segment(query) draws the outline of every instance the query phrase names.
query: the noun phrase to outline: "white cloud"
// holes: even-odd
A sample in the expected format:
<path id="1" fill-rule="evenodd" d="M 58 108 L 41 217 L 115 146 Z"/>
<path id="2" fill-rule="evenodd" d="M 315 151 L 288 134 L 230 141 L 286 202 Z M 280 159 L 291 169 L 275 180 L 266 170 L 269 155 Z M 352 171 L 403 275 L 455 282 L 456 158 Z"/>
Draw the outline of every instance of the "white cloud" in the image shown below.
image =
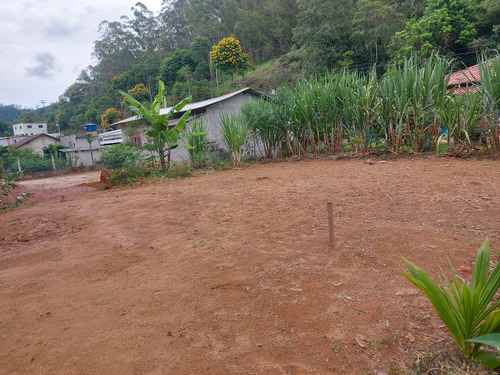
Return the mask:
<path id="1" fill-rule="evenodd" d="M 58 69 L 55 56 L 48 52 L 43 52 L 35 56 L 36 63 L 37 64 L 30 68 L 27 68 L 26 72 L 28 77 L 38 77 L 42 78 L 47 79 L 53 78 L 54 73 L 59 70 Z"/>
<path id="2" fill-rule="evenodd" d="M 77 1 L 57 0 L 32 0 L 10 1 L 0 0 L 0 34 L 2 38 L 0 44 L 0 104 L 17 104 L 28 107 L 37 107 L 42 99 L 49 103 L 55 102 L 58 98 L 77 78 L 81 70 L 93 63 L 91 55 L 94 41 L 99 37 L 98 26 L 102 20 L 116 21 L 123 15 L 131 16 L 130 8 L 136 4 L 137 0 L 81 0 Z M 160 10 L 162 0 L 144 0 L 143 3 L 156 14 Z"/>

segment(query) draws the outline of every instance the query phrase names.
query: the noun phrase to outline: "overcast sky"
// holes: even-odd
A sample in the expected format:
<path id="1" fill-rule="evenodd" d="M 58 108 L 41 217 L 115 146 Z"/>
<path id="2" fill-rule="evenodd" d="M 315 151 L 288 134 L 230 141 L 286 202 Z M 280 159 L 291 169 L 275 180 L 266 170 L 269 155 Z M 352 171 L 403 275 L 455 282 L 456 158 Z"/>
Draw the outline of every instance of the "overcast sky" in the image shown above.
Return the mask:
<path id="1" fill-rule="evenodd" d="M 95 65 L 91 55 L 94 41 L 98 39 L 98 26 L 102 20 L 117 21 L 122 15 L 133 16 L 130 8 L 136 4 L 137 0 L 79 0 L 75 1 L 61 0 L 0 0 L 0 105 L 16 104 L 25 107 L 35 108 L 45 101 L 45 105 L 55 102 L 68 86 L 75 82 L 81 70 L 90 65 Z M 142 0 L 141 2 L 157 15 L 161 7 L 162 0 Z"/>

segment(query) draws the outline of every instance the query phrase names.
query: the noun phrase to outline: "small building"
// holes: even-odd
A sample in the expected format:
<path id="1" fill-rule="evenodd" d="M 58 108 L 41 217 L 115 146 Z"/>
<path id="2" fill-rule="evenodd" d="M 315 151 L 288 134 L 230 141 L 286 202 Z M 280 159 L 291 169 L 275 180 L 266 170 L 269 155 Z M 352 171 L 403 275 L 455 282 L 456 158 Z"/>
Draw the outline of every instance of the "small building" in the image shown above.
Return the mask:
<path id="1" fill-rule="evenodd" d="M 72 166 L 76 167 L 80 167 L 91 166 L 100 163 L 101 153 L 102 148 L 98 146 L 96 148 L 92 147 L 92 151 L 87 142 L 87 146 L 75 148 L 75 147 L 61 149 L 60 151 L 66 155 L 66 159 L 70 162 Z"/>
<path id="2" fill-rule="evenodd" d="M 66 157 L 75 167 L 90 166 L 100 162 L 101 152 L 101 146 L 97 136 L 93 136 L 91 144 L 87 141 L 86 134 L 75 134 L 62 137 L 61 142 L 66 148 L 59 151 L 65 153 Z"/>
<path id="3" fill-rule="evenodd" d="M 190 121 L 203 119 L 204 126 L 207 133 L 206 140 L 216 157 L 220 158 L 229 155 L 228 151 L 222 140 L 221 131 L 221 120 L 220 115 L 221 111 L 228 115 L 232 115 L 239 114 L 242 106 L 247 100 L 257 100 L 265 94 L 263 94 L 251 88 L 246 88 L 218 97 L 194 103 L 189 103 L 183 108 L 181 112 L 176 113 L 170 120 L 171 127 L 175 125 L 184 112 L 191 109 Z M 148 142 L 143 130 L 147 128 L 146 122 L 137 116 L 134 116 L 115 123 L 111 125 L 120 127 L 124 140 L 130 141 L 140 147 Z M 189 160 L 189 155 L 186 149 L 179 147 L 172 150 L 171 161 L 185 161 Z M 264 151 L 259 148 L 258 145 L 252 145 L 250 154 L 257 157 L 264 156 Z M 160 114 L 167 114 L 173 108 L 171 107 L 161 109 Z M 185 126 L 188 128 L 189 124 Z"/>
<path id="4" fill-rule="evenodd" d="M 0 137 L 0 146 L 4 146 L 4 147 L 16 145 L 15 144 L 27 137 L 25 136 L 12 136 L 8 137 Z"/>
<path id="5" fill-rule="evenodd" d="M 52 144 L 56 145 L 61 144 L 60 140 L 47 134 L 42 133 L 26 137 L 12 145 L 17 148 L 28 148 L 32 149 L 35 153 L 43 154 L 42 149 L 47 146 Z"/>
<path id="6" fill-rule="evenodd" d="M 13 126 L 13 130 L 14 136 L 30 136 L 40 134 L 47 134 L 48 132 L 47 127 L 47 123 L 38 122 L 36 123 L 20 123 L 12 125 Z"/>

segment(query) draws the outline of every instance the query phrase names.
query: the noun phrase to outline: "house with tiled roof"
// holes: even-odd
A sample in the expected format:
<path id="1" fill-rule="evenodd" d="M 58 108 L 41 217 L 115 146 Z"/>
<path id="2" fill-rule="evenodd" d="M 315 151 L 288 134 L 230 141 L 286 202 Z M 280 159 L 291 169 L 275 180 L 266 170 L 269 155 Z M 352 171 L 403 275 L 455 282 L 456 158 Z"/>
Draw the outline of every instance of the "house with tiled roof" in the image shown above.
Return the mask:
<path id="1" fill-rule="evenodd" d="M 459 95 L 475 93 L 477 92 L 477 86 L 481 81 L 479 70 L 479 64 L 475 65 L 467 68 L 451 73 L 449 77 L 448 88 L 447 92 L 449 93 L 454 88 L 453 95 Z"/>
<path id="2" fill-rule="evenodd" d="M 59 139 L 50 135 L 43 133 L 29 136 L 15 143 L 12 147 L 19 148 L 29 148 L 38 153 L 41 154 L 43 153 L 42 149 L 47 146 L 51 144 L 57 145 L 61 143 Z"/>

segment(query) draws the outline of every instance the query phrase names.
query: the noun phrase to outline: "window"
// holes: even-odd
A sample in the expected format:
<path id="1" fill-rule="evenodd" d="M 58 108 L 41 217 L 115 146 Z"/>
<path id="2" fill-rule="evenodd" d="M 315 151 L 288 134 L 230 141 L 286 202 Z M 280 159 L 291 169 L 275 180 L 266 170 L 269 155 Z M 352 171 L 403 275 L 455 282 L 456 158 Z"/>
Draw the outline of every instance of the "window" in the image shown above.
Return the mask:
<path id="1" fill-rule="evenodd" d="M 38 125 L 38 128 L 43 128 L 43 125 L 39 124 L 41 125 Z"/>
<path id="2" fill-rule="evenodd" d="M 27 125 L 27 128 L 31 129 L 32 127 L 32 125 Z"/>

